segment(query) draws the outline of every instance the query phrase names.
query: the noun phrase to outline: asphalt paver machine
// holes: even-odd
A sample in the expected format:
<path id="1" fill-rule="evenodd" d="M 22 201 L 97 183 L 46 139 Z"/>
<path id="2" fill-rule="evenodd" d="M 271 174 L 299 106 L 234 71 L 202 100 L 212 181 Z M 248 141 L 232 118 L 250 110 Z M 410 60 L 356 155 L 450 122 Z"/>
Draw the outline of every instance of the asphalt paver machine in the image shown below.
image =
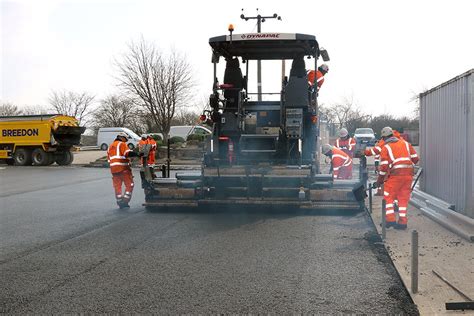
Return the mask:
<path id="1" fill-rule="evenodd" d="M 331 174 L 323 173 L 320 166 L 321 155 L 319 135 L 318 93 L 308 81 L 305 59 L 317 70 L 319 59 L 330 60 L 327 52 L 319 47 L 315 36 L 295 33 L 255 33 L 231 34 L 209 38 L 212 51 L 213 77 L 212 93 L 209 100 L 210 109 L 201 117 L 212 126 L 212 134 L 208 138 L 200 172 L 178 172 L 174 178 L 153 178 L 149 175 L 144 175 L 142 185 L 145 191 L 145 207 L 180 206 L 250 206 L 285 207 L 315 209 L 360 210 L 364 208 L 365 188 L 367 176 L 364 162 L 361 166 L 358 179 L 352 180 L 334 180 Z M 270 72 L 266 76 L 279 76 L 281 84 L 276 93 L 252 93 L 249 88 L 249 68 L 267 60 L 292 62 L 288 77 L 280 73 L 279 68 L 267 67 L 263 70 Z M 219 67 L 225 66 L 222 77 L 218 79 Z"/>

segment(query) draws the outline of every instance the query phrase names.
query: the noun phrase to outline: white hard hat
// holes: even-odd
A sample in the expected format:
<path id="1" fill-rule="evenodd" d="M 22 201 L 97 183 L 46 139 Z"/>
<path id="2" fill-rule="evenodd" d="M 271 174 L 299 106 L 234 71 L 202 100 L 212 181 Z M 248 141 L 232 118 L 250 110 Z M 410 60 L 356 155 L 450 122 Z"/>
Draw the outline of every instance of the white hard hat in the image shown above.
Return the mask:
<path id="1" fill-rule="evenodd" d="M 142 133 L 141 138 L 147 138 L 148 135 L 147 134 L 143 134 Z"/>
<path id="2" fill-rule="evenodd" d="M 122 137 L 128 140 L 128 135 L 124 132 L 119 132 L 117 135 L 117 137 Z"/>
<path id="3" fill-rule="evenodd" d="M 392 128 L 387 126 L 388 127 L 384 127 L 381 132 L 381 136 L 383 137 L 387 137 L 393 135 L 393 131 Z"/>
<path id="4" fill-rule="evenodd" d="M 329 70 L 329 68 L 327 64 L 321 64 L 323 65 L 319 66 L 319 70 L 327 73 Z"/>
<path id="5" fill-rule="evenodd" d="M 339 137 L 346 137 L 348 134 L 348 130 L 346 128 L 342 128 L 339 132 Z"/>
<path id="6" fill-rule="evenodd" d="M 324 144 L 322 147 L 322 153 L 325 154 L 329 153 L 332 150 L 333 146 L 329 144 Z"/>

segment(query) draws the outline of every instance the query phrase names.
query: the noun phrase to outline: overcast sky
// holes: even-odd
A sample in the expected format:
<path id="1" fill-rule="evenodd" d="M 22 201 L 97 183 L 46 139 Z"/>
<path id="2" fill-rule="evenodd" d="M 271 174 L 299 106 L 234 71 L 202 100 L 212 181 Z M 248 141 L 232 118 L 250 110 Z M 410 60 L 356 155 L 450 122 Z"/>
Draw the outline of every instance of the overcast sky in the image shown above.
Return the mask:
<path id="1" fill-rule="evenodd" d="M 100 98 L 117 91 L 116 85 L 114 63 L 126 51 L 127 43 L 142 37 L 153 42 L 165 52 L 173 48 L 186 54 L 192 67 L 197 86 L 195 94 L 199 99 L 209 94 L 212 81 L 212 67 L 208 42 L 209 37 L 226 34 L 228 23 L 234 23 L 235 33 L 257 32 L 254 21 L 246 22 L 240 19 L 241 9 L 245 7 L 245 14 L 254 16 L 257 5 L 263 15 L 280 14 L 284 21 L 269 20 L 262 25 L 263 32 L 305 33 L 315 35 L 321 46 L 327 49 L 331 57 L 330 70 L 320 94 L 320 101 L 329 105 L 351 95 L 364 111 L 375 114 L 388 113 L 399 115 L 412 115 L 413 105 L 410 100 L 415 94 L 439 84 L 474 67 L 473 15 L 474 0 L 437 1 L 433 0 L 388 0 L 236 1 L 159 1 L 127 0 L 113 1 L 101 0 L 87 1 L 57 0 L 15 1 L 1 0 L 1 27 L 0 100 L 22 105 L 45 105 L 52 90 L 88 91 Z"/>

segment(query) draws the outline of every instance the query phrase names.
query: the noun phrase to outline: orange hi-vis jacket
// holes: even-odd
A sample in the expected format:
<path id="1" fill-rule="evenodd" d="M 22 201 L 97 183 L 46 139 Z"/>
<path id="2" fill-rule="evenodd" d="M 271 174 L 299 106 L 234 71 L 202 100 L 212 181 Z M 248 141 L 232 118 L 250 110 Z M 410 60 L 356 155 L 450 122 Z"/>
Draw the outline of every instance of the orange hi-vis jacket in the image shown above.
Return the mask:
<path id="1" fill-rule="evenodd" d="M 148 142 L 148 141 L 146 138 L 145 140 L 141 139 L 140 140 L 138 143 L 138 146 L 139 150 L 143 150 L 143 149 Z M 143 162 L 144 158 L 142 157 L 141 156 L 140 161 L 141 165 L 143 165 Z"/>
<path id="2" fill-rule="evenodd" d="M 143 140 L 144 139 L 140 139 L 139 143 L 138 141 L 138 146 L 140 150 L 147 144 L 147 139 Z"/>
<path id="3" fill-rule="evenodd" d="M 380 139 L 375 145 L 374 147 L 370 147 L 366 148 L 364 152 L 365 156 L 379 156 L 385 143 L 383 139 Z"/>
<path id="4" fill-rule="evenodd" d="M 335 147 L 333 147 L 332 152 L 332 158 L 333 178 L 337 180 L 341 168 L 350 167 L 352 163 L 352 160 L 350 156 L 340 149 Z"/>
<path id="5" fill-rule="evenodd" d="M 322 85 L 324 81 L 324 75 L 318 70 L 315 72 L 314 70 L 310 70 L 308 73 L 307 78 L 308 76 L 308 82 L 310 86 L 313 86 L 315 73 L 316 73 L 316 81 L 318 88 L 319 89 Z"/>
<path id="6" fill-rule="evenodd" d="M 151 147 L 148 158 L 148 164 L 152 166 L 155 164 L 155 159 L 156 155 L 157 145 L 156 141 L 152 138 L 148 138 L 150 139 L 147 139 L 147 143 L 151 145 Z"/>
<path id="7" fill-rule="evenodd" d="M 382 150 L 382 148 L 385 144 L 384 140 L 382 139 L 380 139 L 375 145 L 374 147 L 370 147 L 365 149 L 365 152 L 364 152 L 366 156 L 379 156 Z M 401 136 L 399 132 L 395 130 L 393 130 L 393 136 L 399 139 L 400 139 Z"/>
<path id="8" fill-rule="evenodd" d="M 107 151 L 109 166 L 110 164 L 111 173 L 119 173 L 125 170 L 131 170 L 130 165 L 130 161 L 127 157 L 130 150 L 125 142 L 119 140 L 115 140 L 109 147 L 108 152 Z"/>
<path id="9" fill-rule="evenodd" d="M 335 146 L 340 149 L 341 149 L 346 153 L 352 157 L 354 149 L 355 149 L 356 143 L 355 139 L 351 137 L 347 138 L 349 139 L 345 139 L 337 138 Z"/>
<path id="10" fill-rule="evenodd" d="M 402 139 L 399 139 L 395 137 L 391 137 L 386 140 L 381 152 L 381 159 L 379 173 L 379 179 L 381 183 L 383 179 L 389 172 L 391 176 L 408 176 L 414 174 L 414 166 L 419 160 L 418 156 L 411 144 Z"/>

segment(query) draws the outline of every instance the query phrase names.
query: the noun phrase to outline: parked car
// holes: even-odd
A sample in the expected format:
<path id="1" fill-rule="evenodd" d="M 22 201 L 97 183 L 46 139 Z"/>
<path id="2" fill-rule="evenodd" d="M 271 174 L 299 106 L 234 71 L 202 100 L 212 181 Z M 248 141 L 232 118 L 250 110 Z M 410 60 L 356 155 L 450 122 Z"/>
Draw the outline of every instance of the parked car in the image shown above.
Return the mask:
<path id="1" fill-rule="evenodd" d="M 366 144 L 370 146 L 374 146 L 377 141 L 375 134 L 372 128 L 357 128 L 354 133 L 354 137 L 357 143 Z"/>
<path id="2" fill-rule="evenodd" d="M 104 128 L 100 128 L 98 132 L 97 139 L 97 146 L 102 150 L 107 150 L 109 145 L 114 141 L 116 137 L 119 132 L 123 132 L 128 135 L 128 139 L 127 144 L 130 149 L 134 149 L 137 145 L 140 139 L 138 135 L 129 129 L 121 127 L 108 127 Z"/>
<path id="3" fill-rule="evenodd" d="M 196 125 L 194 126 L 171 126 L 169 134 L 170 138 L 176 136 L 182 137 L 182 138 L 186 140 L 188 136 L 194 134 L 205 135 L 209 135 L 213 132 L 207 128 L 202 126 Z"/>

